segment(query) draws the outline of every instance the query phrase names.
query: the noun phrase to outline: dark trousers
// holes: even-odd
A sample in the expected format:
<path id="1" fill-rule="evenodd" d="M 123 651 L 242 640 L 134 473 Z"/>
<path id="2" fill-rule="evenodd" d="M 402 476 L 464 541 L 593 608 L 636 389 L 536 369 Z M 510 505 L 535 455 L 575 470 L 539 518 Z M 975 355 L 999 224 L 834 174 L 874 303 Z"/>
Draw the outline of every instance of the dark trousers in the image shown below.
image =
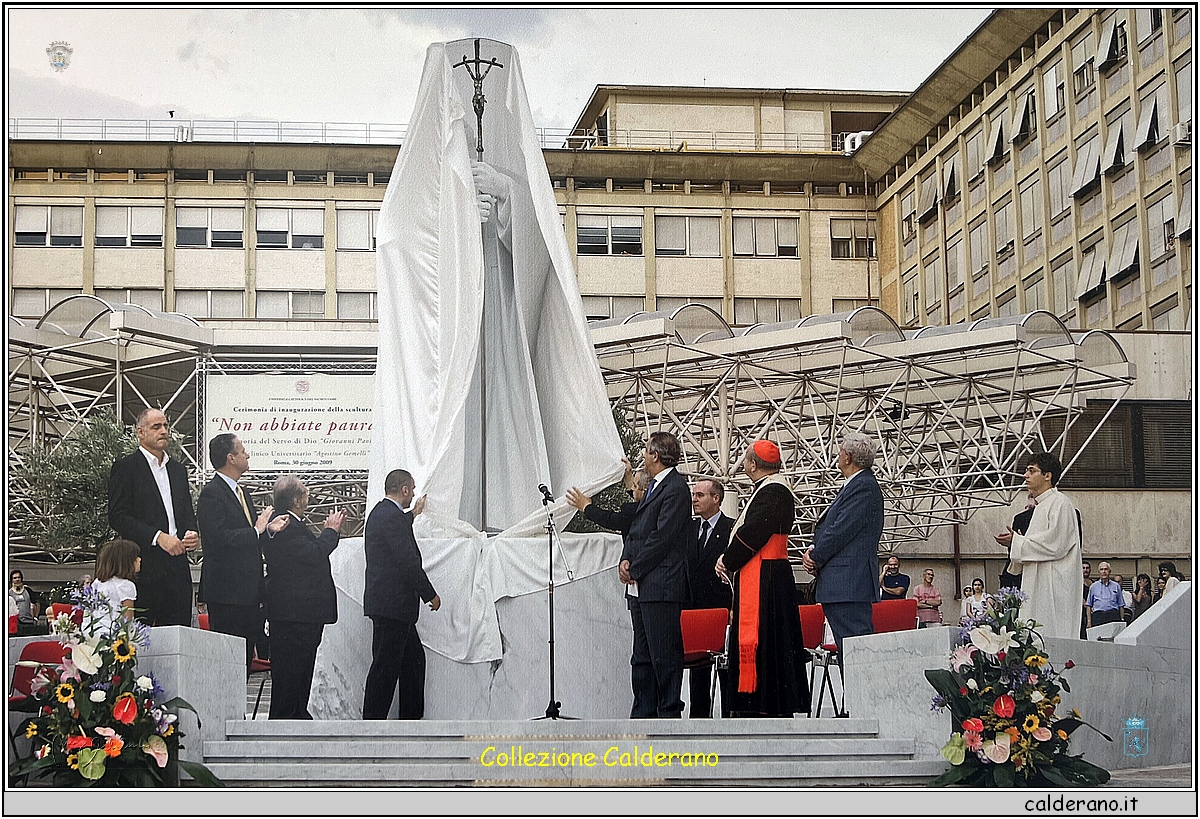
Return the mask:
<path id="1" fill-rule="evenodd" d="M 864 635 L 874 633 L 872 617 L 872 602 L 835 602 L 822 604 L 825 616 L 829 623 L 839 652 L 841 651 L 843 638 Z"/>
<path id="2" fill-rule="evenodd" d="M 399 686 L 399 719 L 422 719 L 424 708 L 425 655 L 415 624 L 388 618 L 373 616 L 372 662 L 366 680 L 363 708 L 363 719 L 387 719 L 395 692 Z"/>
<path id="3" fill-rule="evenodd" d="M 185 555 L 169 556 L 164 554 L 161 564 L 153 575 L 142 567 L 145 575 L 138 584 L 138 597 L 135 603 L 136 618 L 147 625 L 171 625 L 192 626 L 192 603 L 193 591 L 189 565 Z"/>
<path id="4" fill-rule="evenodd" d="M 689 673 L 690 705 L 690 718 L 711 718 L 713 714 L 713 705 L 711 691 L 712 675 L 715 669 L 710 666 L 702 668 L 692 668 Z M 727 669 L 716 670 L 721 696 L 721 713 L 724 717 L 728 711 L 728 706 L 732 692 L 730 686 L 729 674 Z"/>
<path id="5" fill-rule="evenodd" d="M 629 604 L 634 634 L 631 677 L 634 697 L 631 718 L 681 718 L 683 710 L 681 695 L 683 668 L 683 644 L 680 618 L 682 602 L 642 602 L 629 597 Z"/>
<path id="6" fill-rule="evenodd" d="M 324 624 L 292 621 L 272 621 L 272 692 L 269 719 L 313 719 L 307 709 L 316 655 L 323 634 Z"/>
<path id="7" fill-rule="evenodd" d="M 1091 624 L 1093 627 L 1109 623 L 1122 621 L 1121 612 L 1120 609 L 1101 611 L 1092 610 Z"/>
<path id="8" fill-rule="evenodd" d="M 263 635 L 263 615 L 259 605 L 237 605 L 212 602 L 208 602 L 209 622 L 211 630 L 221 633 L 242 637 L 246 642 L 246 665 L 248 673 L 255 652 L 256 641 Z"/>

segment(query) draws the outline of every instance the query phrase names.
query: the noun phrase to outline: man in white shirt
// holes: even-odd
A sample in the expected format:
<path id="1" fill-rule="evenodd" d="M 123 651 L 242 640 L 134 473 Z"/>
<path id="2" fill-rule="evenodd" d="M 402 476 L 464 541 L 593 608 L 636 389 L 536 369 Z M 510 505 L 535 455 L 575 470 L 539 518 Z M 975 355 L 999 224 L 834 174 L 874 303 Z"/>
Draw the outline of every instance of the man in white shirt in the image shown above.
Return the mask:
<path id="1" fill-rule="evenodd" d="M 1011 527 L 994 538 L 998 544 L 1009 549 L 1012 572 L 1022 576 L 1022 589 L 1029 597 L 1022 607 L 1021 618 L 1036 620 L 1042 637 L 1076 637 L 1080 629 L 1082 612 L 1077 594 L 1081 561 L 1081 534 L 1077 512 L 1072 502 L 1055 487 L 1063 470 L 1059 459 L 1051 453 L 1035 453 L 1031 457 L 1025 473 L 1026 486 L 1036 505 L 1027 532 L 1023 535 L 1014 533 Z"/>
<path id="2" fill-rule="evenodd" d="M 114 463 L 110 473 L 108 505 L 109 522 L 119 535 L 138 544 L 143 564 L 138 579 L 138 619 L 153 625 L 190 625 L 192 605 L 191 575 L 186 554 L 200 546 L 186 468 L 168 457 L 169 424 L 162 410 L 146 408 L 137 416 L 136 425 L 139 449 Z"/>

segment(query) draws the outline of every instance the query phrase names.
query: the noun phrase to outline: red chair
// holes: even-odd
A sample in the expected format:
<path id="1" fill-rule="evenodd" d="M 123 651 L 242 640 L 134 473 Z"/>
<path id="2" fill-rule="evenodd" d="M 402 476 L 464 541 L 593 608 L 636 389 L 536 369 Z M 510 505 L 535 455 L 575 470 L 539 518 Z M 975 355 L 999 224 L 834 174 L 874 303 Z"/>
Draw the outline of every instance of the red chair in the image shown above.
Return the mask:
<path id="1" fill-rule="evenodd" d="M 838 702 L 831 682 L 830 671 L 831 666 L 838 670 L 844 692 L 844 678 L 836 643 L 824 643 L 825 619 L 823 608 L 820 604 L 799 606 L 804 646 L 811 652 L 813 657 L 810 675 L 810 697 L 814 689 L 816 669 L 820 666 L 824 671 L 821 686 L 817 701 L 815 716 L 820 717 L 826 691 L 828 691 L 836 716 L 845 716 L 843 708 Z M 809 716 L 814 716 L 811 704 Z"/>
<path id="2" fill-rule="evenodd" d="M 66 652 L 65 647 L 56 640 L 39 640 L 25 644 L 18 658 L 11 683 L 8 701 L 9 710 L 35 714 L 39 706 L 32 695 L 32 683 L 39 669 L 45 666 L 59 666 Z M 9 740 L 14 756 L 18 756 L 14 736 L 10 733 Z"/>
<path id="3" fill-rule="evenodd" d="M 262 697 L 265 684 L 270 675 L 271 665 L 269 659 L 260 659 L 256 654 L 252 659 L 248 675 L 253 675 L 257 673 L 263 675 L 258 692 L 252 716 L 252 719 L 256 719 Z"/>
<path id="4" fill-rule="evenodd" d="M 201 612 L 197 614 L 198 625 L 201 630 L 210 630 L 209 614 L 206 612 Z"/>
<path id="5" fill-rule="evenodd" d="M 917 616 L 917 600 L 912 598 L 881 601 L 872 605 L 872 617 L 874 633 L 879 634 L 916 629 L 918 625 Z"/>
<path id="6" fill-rule="evenodd" d="M 60 603 L 52 603 L 49 608 L 49 619 L 52 620 L 56 619 L 62 613 L 71 614 L 75 608 L 72 604 Z"/>
<path id="7" fill-rule="evenodd" d="M 18 615 L 10 615 L 8 619 L 8 633 L 11 637 L 17 634 L 18 626 Z"/>
<path id="8" fill-rule="evenodd" d="M 681 614 L 681 627 L 683 639 L 685 670 L 708 668 L 716 664 L 717 668 L 723 668 L 727 660 L 727 642 L 731 616 L 730 609 L 718 608 L 683 610 Z M 715 698 L 717 675 L 713 674 L 710 701 Z"/>

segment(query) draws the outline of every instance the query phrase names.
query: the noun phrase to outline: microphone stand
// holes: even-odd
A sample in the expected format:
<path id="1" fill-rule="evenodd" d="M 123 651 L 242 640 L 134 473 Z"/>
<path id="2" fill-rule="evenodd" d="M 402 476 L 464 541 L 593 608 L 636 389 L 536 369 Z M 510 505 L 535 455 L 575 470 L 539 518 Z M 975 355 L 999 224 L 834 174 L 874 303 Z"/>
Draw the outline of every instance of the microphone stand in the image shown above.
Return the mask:
<path id="1" fill-rule="evenodd" d="M 555 647 L 553 556 L 554 543 L 557 535 L 551 504 L 553 498 L 548 490 L 543 489 L 543 497 L 542 502 L 547 515 L 545 527 L 548 539 L 548 582 L 549 646 L 549 703 L 544 716 L 534 717 L 534 721 L 545 719 L 578 719 L 564 715 L 560 711 L 561 703 L 556 700 L 555 691 Z"/>

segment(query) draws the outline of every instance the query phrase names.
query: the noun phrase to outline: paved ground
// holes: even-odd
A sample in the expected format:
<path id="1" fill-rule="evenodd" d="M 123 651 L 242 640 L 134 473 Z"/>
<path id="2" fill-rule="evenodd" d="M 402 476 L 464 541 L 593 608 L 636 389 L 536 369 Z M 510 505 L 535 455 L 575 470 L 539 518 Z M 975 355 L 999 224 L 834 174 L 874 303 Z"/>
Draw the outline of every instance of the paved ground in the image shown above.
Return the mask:
<path id="1" fill-rule="evenodd" d="M 1140 769 L 1119 770 L 1111 772 L 1111 778 L 1105 787 L 1114 788 L 1193 788 L 1191 765 L 1173 765 Z"/>

